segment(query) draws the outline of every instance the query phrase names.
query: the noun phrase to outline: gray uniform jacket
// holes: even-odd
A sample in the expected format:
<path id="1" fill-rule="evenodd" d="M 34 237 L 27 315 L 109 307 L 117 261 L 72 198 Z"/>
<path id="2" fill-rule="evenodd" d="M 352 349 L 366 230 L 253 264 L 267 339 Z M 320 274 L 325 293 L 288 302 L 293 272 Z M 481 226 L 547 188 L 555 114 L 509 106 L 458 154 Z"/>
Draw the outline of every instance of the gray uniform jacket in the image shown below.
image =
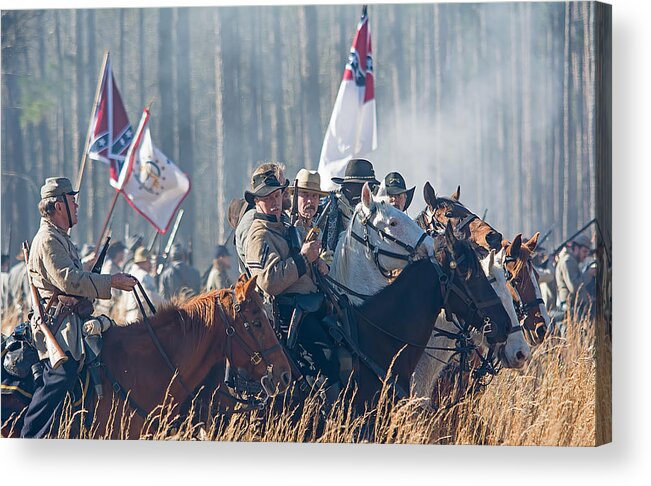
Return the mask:
<path id="1" fill-rule="evenodd" d="M 199 271 L 195 269 L 186 263 L 181 261 L 174 261 L 163 272 L 160 277 L 159 288 L 160 295 L 165 299 L 169 300 L 173 296 L 182 293 L 191 295 L 195 295 L 200 292 L 201 282 L 201 277 Z"/>
<path id="2" fill-rule="evenodd" d="M 230 287 L 233 283 L 226 270 L 219 268 L 213 266 L 210 271 L 207 281 L 207 291 L 223 289 Z"/>
<path id="3" fill-rule="evenodd" d="M 555 270 L 558 300 L 562 304 L 569 305 L 574 303 L 577 298 L 579 304 L 588 303 L 588 297 L 585 289 L 583 285 L 584 282 L 582 273 L 579 267 L 579 263 L 565 247 L 559 255 L 559 260 Z"/>
<path id="4" fill-rule="evenodd" d="M 48 299 L 56 292 L 90 299 L 108 299 L 111 295 L 111 276 L 92 273 L 84 270 L 76 248 L 67 233 L 47 219 L 42 218 L 39 230 L 32 242 L 28 266 L 28 271 L 33 283 L 39 290 L 41 297 Z M 83 361 L 84 351 L 82 330 L 83 320 L 77 315 L 71 312 L 62 322 L 55 336 L 64 352 L 70 352 L 75 361 Z M 37 326 L 38 313 L 35 308 L 32 323 L 35 345 L 42 359 L 49 357 L 45 343 L 43 334 Z"/>
<path id="5" fill-rule="evenodd" d="M 304 294 L 318 292 L 317 288 L 312 278 L 312 267 L 301 254 L 290 255 L 290 249 L 287 239 L 287 227 L 283 222 L 279 222 L 272 216 L 256 213 L 254 221 L 250 228 L 246 254 L 246 265 L 252 276 L 257 276 L 257 285 L 268 295 L 275 296 L 285 293 L 293 293 Z"/>

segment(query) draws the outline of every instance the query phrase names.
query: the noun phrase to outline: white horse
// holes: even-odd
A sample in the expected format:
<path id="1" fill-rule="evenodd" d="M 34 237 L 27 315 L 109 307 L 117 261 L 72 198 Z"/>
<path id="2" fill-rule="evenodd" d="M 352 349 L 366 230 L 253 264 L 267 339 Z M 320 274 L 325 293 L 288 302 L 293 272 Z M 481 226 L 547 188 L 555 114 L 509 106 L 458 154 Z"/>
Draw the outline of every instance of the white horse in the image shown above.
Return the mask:
<path id="1" fill-rule="evenodd" d="M 363 185 L 361 196 L 361 201 L 356 208 L 346 231 L 341 234 L 335 250 L 329 276 L 341 285 L 340 290 L 347 294 L 354 305 L 360 305 L 364 299 L 358 295 L 368 296 L 373 295 L 392 282 L 392 272 L 403 269 L 413 259 L 429 257 L 434 260 L 434 240 L 406 214 L 389 203 L 383 181 L 374 197 L 367 183 Z"/>
<path id="2" fill-rule="evenodd" d="M 520 325 L 506 281 L 503 268 L 497 262 L 494 249 L 480 262 L 483 270 L 501 301 L 511 320 L 511 330 L 505 343 L 498 345 L 497 353 L 503 366 L 507 368 L 521 368 L 530 359 L 531 351 Z M 439 335 L 435 330 L 429 340 L 428 347 L 439 348 L 425 351 L 417 364 L 411 380 L 411 396 L 418 398 L 424 398 L 424 407 L 431 407 L 431 398 L 435 384 L 440 374 L 455 355 L 447 349 L 455 349 L 455 340 Z M 448 321 L 442 311 L 439 316 L 435 328 L 455 334 L 458 330 L 454 323 Z M 488 350 L 488 345 L 481 335 L 475 332 L 473 336 L 474 343 L 484 351 Z"/>

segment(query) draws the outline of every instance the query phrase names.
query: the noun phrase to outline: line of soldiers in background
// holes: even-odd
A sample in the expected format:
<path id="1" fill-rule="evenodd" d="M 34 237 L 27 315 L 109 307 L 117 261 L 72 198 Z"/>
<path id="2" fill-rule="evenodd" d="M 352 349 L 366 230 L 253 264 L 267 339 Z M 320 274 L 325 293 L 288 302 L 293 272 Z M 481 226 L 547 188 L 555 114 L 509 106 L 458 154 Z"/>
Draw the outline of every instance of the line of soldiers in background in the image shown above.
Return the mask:
<path id="1" fill-rule="evenodd" d="M 582 313 L 589 308 L 591 316 L 594 316 L 595 310 L 594 302 L 596 301 L 598 264 L 593 255 L 594 251 L 589 237 L 583 233 L 568 241 L 558 254 L 550 256 L 544 247 L 537 247 L 532 261 L 539 275 L 539 282 L 543 300 L 550 315 L 557 320 L 561 320 L 566 310 L 576 305 Z"/>

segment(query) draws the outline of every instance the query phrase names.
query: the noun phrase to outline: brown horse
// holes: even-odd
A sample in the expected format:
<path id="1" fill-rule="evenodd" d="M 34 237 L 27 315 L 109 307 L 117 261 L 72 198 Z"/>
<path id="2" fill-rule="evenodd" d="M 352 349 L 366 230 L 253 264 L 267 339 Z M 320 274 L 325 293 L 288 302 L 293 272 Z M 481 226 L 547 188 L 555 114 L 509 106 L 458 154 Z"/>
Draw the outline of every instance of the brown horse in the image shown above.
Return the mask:
<path id="1" fill-rule="evenodd" d="M 464 239 L 468 239 L 488 251 L 492 249 L 499 251 L 501 247 L 502 235 L 459 202 L 460 194 L 460 185 L 457 190 L 450 198 L 437 196 L 430 183 L 426 182 L 424 189 L 424 197 L 426 206 L 416 219 L 417 223 L 430 234 L 445 227 L 449 221 L 456 233 Z"/>
<path id="2" fill-rule="evenodd" d="M 212 368 L 227 360 L 233 365 L 243 369 L 254 379 L 259 380 L 269 396 L 284 391 L 290 383 L 290 366 L 271 326 L 253 278 L 247 282 L 240 279 L 233 290 L 225 289 L 196 296 L 183 304 L 166 307 L 147 319 L 151 329 L 144 320 L 125 327 L 113 326 L 104 335 L 102 357 L 105 368 L 102 379 L 105 396 L 97 402 L 92 427 L 94 437 L 138 439 L 143 432 L 143 425 L 153 421 L 145 418 L 166 400 L 179 406 L 191 398 L 194 390 L 204 384 L 215 387 L 215 383 L 203 383 Z M 156 345 L 150 328 L 163 351 Z M 93 404 L 85 408 L 93 414 Z M 5 410 L 3 401 L 3 418 L 8 416 Z"/>
<path id="3" fill-rule="evenodd" d="M 540 344 L 544 339 L 551 323 L 543 300 L 538 282 L 539 276 L 532 262 L 532 257 L 540 235 L 538 231 L 531 239 L 523 243 L 521 234 L 517 235 L 512 242 L 503 241 L 503 250 L 496 261 L 504 268 L 509 290 L 512 294 L 518 316 L 523 325 L 527 339 L 532 345 Z"/>

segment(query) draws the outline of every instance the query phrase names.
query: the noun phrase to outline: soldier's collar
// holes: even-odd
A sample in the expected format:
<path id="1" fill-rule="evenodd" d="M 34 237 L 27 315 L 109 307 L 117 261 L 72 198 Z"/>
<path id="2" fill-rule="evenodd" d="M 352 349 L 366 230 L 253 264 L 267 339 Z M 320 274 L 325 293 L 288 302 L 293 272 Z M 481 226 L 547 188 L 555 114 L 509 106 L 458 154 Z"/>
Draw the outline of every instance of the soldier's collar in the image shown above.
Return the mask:
<path id="1" fill-rule="evenodd" d="M 279 222 L 276 216 L 274 215 L 268 215 L 263 213 L 257 212 L 254 215 L 254 219 L 262 220 L 265 221 L 275 223 Z"/>
<path id="2" fill-rule="evenodd" d="M 56 230 L 58 232 L 63 235 L 67 237 L 69 237 L 67 231 L 61 228 L 48 218 L 42 216 L 41 221 L 41 225 L 45 224 L 50 226 Z"/>

